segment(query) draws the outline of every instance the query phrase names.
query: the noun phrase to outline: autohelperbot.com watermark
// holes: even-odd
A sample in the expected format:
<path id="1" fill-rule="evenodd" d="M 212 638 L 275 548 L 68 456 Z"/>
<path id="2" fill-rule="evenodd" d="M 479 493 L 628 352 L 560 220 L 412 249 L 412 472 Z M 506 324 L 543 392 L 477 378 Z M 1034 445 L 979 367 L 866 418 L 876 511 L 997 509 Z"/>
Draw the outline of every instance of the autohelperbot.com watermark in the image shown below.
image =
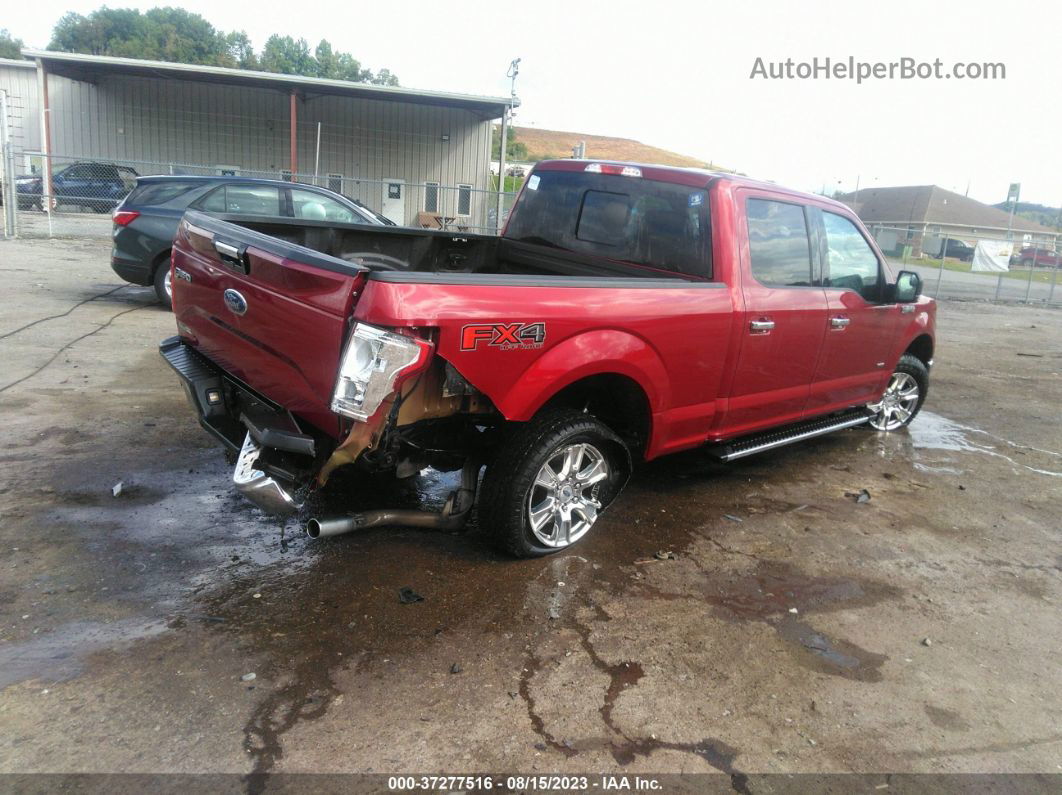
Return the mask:
<path id="1" fill-rule="evenodd" d="M 851 80 L 859 84 L 875 80 L 1006 80 L 1006 64 L 999 62 L 954 62 L 949 64 L 938 58 L 931 60 L 921 60 L 911 57 L 902 57 L 892 61 L 863 61 L 851 56 L 844 58 L 816 57 L 809 60 L 796 60 L 792 58 L 781 60 L 769 60 L 759 56 L 754 60 L 749 79 L 778 80 Z"/>

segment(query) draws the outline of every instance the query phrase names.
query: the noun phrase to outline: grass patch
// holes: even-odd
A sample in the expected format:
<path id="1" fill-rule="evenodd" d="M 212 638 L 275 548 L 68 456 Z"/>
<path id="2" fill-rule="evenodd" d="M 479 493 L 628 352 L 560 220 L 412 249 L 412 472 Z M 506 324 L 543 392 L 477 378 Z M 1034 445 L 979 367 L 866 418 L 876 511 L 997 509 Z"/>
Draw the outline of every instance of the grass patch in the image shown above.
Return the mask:
<path id="1" fill-rule="evenodd" d="M 519 191 L 523 185 L 525 178 L 521 177 L 505 176 L 505 183 L 504 192 L 509 193 L 515 193 Z M 498 190 L 498 181 L 497 176 L 492 174 L 490 178 L 490 190 L 494 191 Z"/>

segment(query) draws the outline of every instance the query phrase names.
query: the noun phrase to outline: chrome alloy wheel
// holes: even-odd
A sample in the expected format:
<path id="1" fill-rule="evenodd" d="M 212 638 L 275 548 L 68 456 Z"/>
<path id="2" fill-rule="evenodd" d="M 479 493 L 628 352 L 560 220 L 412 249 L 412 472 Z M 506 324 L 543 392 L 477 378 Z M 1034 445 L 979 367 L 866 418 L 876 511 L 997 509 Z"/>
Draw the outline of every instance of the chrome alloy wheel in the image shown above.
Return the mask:
<path id="1" fill-rule="evenodd" d="M 172 271 L 170 267 L 166 267 L 166 271 L 164 279 L 164 289 L 167 297 L 172 301 L 173 290 L 172 289 Z"/>
<path id="2" fill-rule="evenodd" d="M 910 419 L 917 407 L 920 396 L 919 384 L 914 377 L 904 372 L 894 372 L 881 401 L 867 406 L 874 414 L 870 421 L 871 426 L 880 431 L 890 431 L 898 429 Z"/>
<path id="3" fill-rule="evenodd" d="M 600 450 L 588 443 L 574 443 L 556 450 L 540 469 L 529 491 L 527 502 L 527 512 L 531 530 L 536 539 L 547 547 L 560 548 L 572 544 L 588 532 L 596 521 L 601 504 L 598 498 L 599 484 L 610 476 L 608 462 Z"/>

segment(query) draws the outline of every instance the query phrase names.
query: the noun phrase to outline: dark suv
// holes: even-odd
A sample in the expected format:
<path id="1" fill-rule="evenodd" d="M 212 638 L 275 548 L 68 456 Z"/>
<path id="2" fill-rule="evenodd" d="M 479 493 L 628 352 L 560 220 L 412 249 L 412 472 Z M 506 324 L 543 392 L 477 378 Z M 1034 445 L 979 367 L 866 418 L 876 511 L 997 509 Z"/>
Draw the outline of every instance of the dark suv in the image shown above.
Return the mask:
<path id="1" fill-rule="evenodd" d="M 75 162 L 54 170 L 52 176 L 52 209 L 62 205 L 80 205 L 101 213 L 111 211 L 133 187 L 138 176 L 137 172 L 130 167 L 96 162 Z M 43 209 L 44 193 L 44 179 L 40 174 L 16 179 L 19 208 L 24 210 L 32 208 Z"/>
<path id="2" fill-rule="evenodd" d="M 113 212 L 112 269 L 123 279 L 136 285 L 153 286 L 160 301 L 169 308 L 171 293 L 169 259 L 172 242 L 182 216 L 188 208 L 225 216 L 250 216 L 272 218 L 293 218 L 330 224 L 342 223 L 388 225 L 393 223 L 361 204 L 342 195 L 316 186 L 299 183 L 228 176 L 152 176 L 138 178 L 134 189 Z"/>

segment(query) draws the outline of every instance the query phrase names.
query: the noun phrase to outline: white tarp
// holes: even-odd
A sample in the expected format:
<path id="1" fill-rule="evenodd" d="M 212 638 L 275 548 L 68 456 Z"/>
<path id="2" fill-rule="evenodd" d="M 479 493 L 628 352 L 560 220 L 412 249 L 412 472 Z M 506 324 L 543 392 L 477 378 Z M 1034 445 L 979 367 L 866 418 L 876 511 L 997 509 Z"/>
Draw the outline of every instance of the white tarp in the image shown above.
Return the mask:
<path id="1" fill-rule="evenodd" d="M 980 240 L 977 244 L 973 256 L 971 270 L 977 272 L 998 272 L 1009 271 L 1009 263 L 1013 250 L 1013 243 L 1009 241 Z"/>

